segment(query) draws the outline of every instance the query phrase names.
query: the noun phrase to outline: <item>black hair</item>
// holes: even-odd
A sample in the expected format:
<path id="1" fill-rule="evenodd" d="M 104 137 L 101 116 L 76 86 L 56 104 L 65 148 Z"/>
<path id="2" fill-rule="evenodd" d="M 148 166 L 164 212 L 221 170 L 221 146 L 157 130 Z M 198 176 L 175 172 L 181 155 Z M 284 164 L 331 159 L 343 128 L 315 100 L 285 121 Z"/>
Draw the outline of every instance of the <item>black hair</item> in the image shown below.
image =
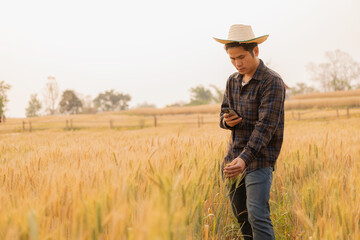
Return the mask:
<path id="1" fill-rule="evenodd" d="M 258 44 L 256 43 L 244 43 L 234 42 L 230 42 L 232 43 L 228 43 L 224 45 L 224 47 L 226 51 L 230 48 L 241 47 L 246 51 L 248 51 L 254 58 L 254 54 L 253 51 L 256 46 L 258 46 Z"/>

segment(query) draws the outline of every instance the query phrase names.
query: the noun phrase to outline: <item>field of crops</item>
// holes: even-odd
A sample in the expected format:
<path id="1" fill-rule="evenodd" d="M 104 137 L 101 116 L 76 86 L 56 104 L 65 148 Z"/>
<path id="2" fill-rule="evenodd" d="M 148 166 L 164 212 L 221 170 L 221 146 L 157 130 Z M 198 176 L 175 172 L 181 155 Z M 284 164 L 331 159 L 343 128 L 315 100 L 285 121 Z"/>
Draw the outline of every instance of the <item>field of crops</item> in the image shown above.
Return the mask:
<path id="1" fill-rule="evenodd" d="M 56 129 L 28 132 L 16 132 L 2 133 L 0 139 L 0 239 L 176 239 L 233 239 L 239 231 L 231 212 L 225 184 L 221 179 L 220 164 L 227 146 L 229 132 L 219 128 L 215 122 L 200 126 L 183 124 L 127 130 L 121 129 L 86 129 L 71 131 Z M 357 114 L 349 119 L 344 117 L 301 121 L 293 120 L 289 114 L 286 121 L 284 144 L 275 170 L 271 196 L 271 211 L 277 239 L 360 239 L 360 118 Z M 184 121 L 192 115 L 183 115 L 178 121 Z"/>
<path id="2" fill-rule="evenodd" d="M 349 90 L 339 91 L 329 92 L 315 93 L 299 94 L 291 96 L 291 99 L 311 99 L 330 98 L 338 98 L 355 97 L 355 96 L 359 97 L 360 95 L 360 89 L 357 89 L 353 90 Z"/>

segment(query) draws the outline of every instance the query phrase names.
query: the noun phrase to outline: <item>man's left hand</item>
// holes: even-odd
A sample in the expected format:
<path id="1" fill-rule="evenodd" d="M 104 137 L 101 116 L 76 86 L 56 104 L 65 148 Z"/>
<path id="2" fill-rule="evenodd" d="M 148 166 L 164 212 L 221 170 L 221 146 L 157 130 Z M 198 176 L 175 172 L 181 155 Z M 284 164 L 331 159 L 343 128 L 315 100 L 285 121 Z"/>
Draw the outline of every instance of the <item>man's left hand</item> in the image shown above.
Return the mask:
<path id="1" fill-rule="evenodd" d="M 232 163 L 227 164 L 225 168 L 224 169 L 224 173 L 227 178 L 233 178 L 237 176 L 243 172 L 245 168 L 246 164 L 244 160 L 238 157 L 231 162 Z"/>

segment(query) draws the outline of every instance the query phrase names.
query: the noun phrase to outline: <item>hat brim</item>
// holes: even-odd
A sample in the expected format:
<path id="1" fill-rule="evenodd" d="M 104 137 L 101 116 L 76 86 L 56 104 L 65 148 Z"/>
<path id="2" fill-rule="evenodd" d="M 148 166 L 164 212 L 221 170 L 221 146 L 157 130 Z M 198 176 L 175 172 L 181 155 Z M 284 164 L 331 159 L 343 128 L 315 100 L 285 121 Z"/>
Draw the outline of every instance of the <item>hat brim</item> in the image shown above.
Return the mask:
<path id="1" fill-rule="evenodd" d="M 267 39 L 269 35 L 265 35 L 263 36 L 262 36 L 255 38 L 247 40 L 242 41 L 236 40 L 219 39 L 214 37 L 213 37 L 216 41 L 221 43 L 224 44 L 235 42 L 242 43 L 255 43 L 260 44 L 267 40 Z"/>

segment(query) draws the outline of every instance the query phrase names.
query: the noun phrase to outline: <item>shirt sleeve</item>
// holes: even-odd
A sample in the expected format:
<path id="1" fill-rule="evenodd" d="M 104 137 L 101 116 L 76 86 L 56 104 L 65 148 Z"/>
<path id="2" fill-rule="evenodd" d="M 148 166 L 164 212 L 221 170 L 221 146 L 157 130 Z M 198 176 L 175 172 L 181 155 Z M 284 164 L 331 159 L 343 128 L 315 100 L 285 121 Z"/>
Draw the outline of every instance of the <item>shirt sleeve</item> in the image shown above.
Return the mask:
<path id="1" fill-rule="evenodd" d="M 227 81 L 226 86 L 226 88 L 223 96 L 223 100 L 221 105 L 220 120 L 220 127 L 224 129 L 231 130 L 235 128 L 233 127 L 231 127 L 226 124 L 223 117 L 224 113 L 222 110 L 224 108 L 229 108 L 229 86 L 231 77 L 231 75 Z"/>
<path id="2" fill-rule="evenodd" d="M 284 110 L 285 88 L 282 79 L 274 76 L 275 77 L 269 77 L 264 83 L 263 90 L 260 96 L 260 103 L 258 113 L 259 118 L 255 125 L 254 129 L 246 145 L 243 150 L 239 156 L 248 165 L 253 161 L 262 148 L 267 146 L 271 139 L 281 119 L 282 113 Z"/>

